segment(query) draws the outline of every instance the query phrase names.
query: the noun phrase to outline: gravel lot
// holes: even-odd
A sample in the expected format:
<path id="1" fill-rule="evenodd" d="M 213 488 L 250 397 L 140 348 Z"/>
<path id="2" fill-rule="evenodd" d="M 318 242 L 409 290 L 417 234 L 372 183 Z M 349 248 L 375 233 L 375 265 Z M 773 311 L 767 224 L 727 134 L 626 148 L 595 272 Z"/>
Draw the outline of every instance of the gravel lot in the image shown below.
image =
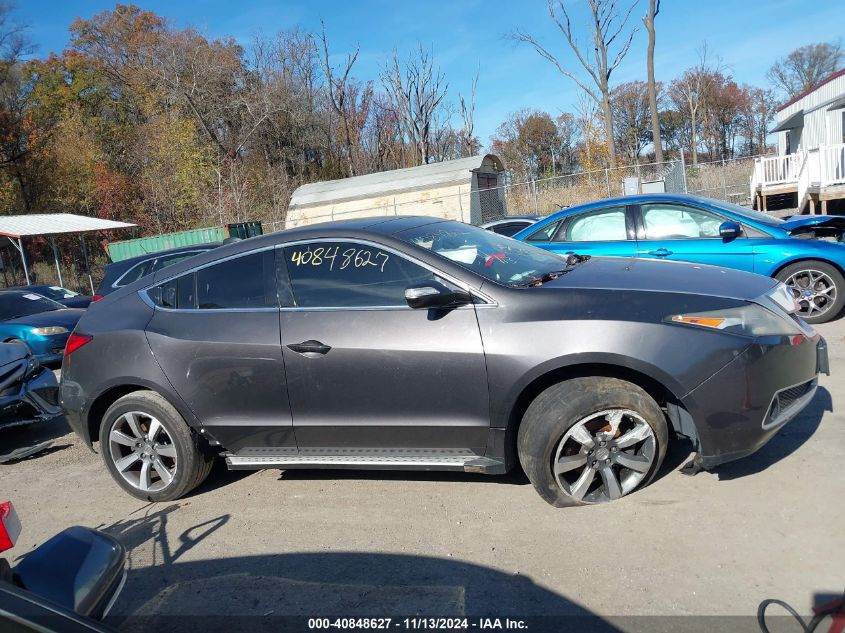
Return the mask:
<path id="1" fill-rule="evenodd" d="M 101 528 L 117 536 L 130 550 L 128 582 L 108 622 L 123 630 L 149 630 L 152 621 L 137 616 L 247 615 L 250 628 L 258 630 L 278 616 L 460 614 L 474 616 L 601 615 L 623 630 L 679 629 L 672 619 L 611 618 L 623 615 L 753 615 L 762 599 L 778 596 L 806 613 L 814 603 L 841 592 L 845 581 L 845 560 L 841 540 L 845 523 L 843 460 L 845 388 L 845 322 L 819 327 L 830 344 L 832 377 L 822 377 L 820 390 L 810 407 L 755 456 L 691 478 L 678 472 L 689 455 L 689 445 L 671 445 L 661 477 L 647 489 L 607 506 L 557 510 L 543 503 L 521 472 L 502 477 L 451 474 L 315 471 L 231 473 L 217 466 L 208 481 L 189 498 L 175 503 L 146 504 L 123 494 L 109 478 L 100 458 L 80 443 L 61 419 L 50 425 L 11 430 L 0 434 L 0 453 L 47 437 L 55 440 L 53 447 L 40 455 L 0 467 L 0 497 L 13 499 L 25 528 L 17 546 L 5 555 L 13 562 L 61 529 L 77 524 Z M 232 630 L 232 621 L 215 616 L 210 619 L 161 619 L 158 630 Z M 683 628 L 713 628 L 714 622 L 686 617 Z M 752 618 L 744 617 L 742 629 L 757 630 Z"/>

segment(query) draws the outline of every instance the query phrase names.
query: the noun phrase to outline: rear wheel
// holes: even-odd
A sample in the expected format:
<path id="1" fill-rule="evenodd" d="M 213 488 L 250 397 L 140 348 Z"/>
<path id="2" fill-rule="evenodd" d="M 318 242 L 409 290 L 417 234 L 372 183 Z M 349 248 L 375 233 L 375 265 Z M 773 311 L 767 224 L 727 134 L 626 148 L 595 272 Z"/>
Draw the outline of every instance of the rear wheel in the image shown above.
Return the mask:
<path id="1" fill-rule="evenodd" d="M 845 292 L 845 279 L 839 271 L 833 266 L 824 262 L 812 260 L 793 263 L 775 274 L 775 278 L 784 283 L 790 288 L 800 307 L 798 315 L 808 322 L 814 324 L 827 322 L 833 319 L 841 312 L 843 305 L 843 292 Z"/>
<path id="2" fill-rule="evenodd" d="M 558 507 L 599 503 L 615 500 L 646 485 L 653 479 L 663 460 L 668 439 L 668 432 L 664 414 L 656 402 L 640 387 L 620 379 L 600 377 L 574 378 L 554 385 L 540 394 L 527 409 L 518 433 L 518 452 L 524 470 L 539 493 L 547 502 Z"/>
<path id="3" fill-rule="evenodd" d="M 209 475 L 213 459 L 203 449 L 200 438 L 191 430 L 173 406 L 157 393 L 149 391 L 136 391 L 121 397 L 106 411 L 100 431 L 101 452 L 111 475 L 121 487 L 135 497 L 150 501 L 167 501 L 180 498 L 197 486 Z"/>

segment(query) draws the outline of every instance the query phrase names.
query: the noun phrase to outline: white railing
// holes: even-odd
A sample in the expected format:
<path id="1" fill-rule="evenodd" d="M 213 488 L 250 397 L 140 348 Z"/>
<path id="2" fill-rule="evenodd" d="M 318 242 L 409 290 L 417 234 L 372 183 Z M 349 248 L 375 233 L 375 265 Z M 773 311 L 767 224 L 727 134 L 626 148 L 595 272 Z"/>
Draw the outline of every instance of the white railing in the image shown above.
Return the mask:
<path id="1" fill-rule="evenodd" d="M 813 150 L 806 152 L 802 152 L 804 158 L 801 163 L 801 167 L 798 176 L 798 184 L 797 199 L 799 212 L 801 212 L 804 206 L 804 202 L 811 184 L 814 182 L 813 178 L 813 174 L 818 172 L 818 150 Z"/>
<path id="2" fill-rule="evenodd" d="M 845 143 L 834 145 L 822 145 L 819 149 L 819 177 L 818 181 L 821 186 L 826 186 L 845 183 Z"/>
<path id="3" fill-rule="evenodd" d="M 773 185 L 793 183 L 798 183 L 803 172 L 809 186 L 828 186 L 838 184 L 845 184 L 845 143 L 833 145 L 825 145 L 809 150 L 801 150 L 795 153 L 782 156 L 761 157 L 756 159 L 750 181 L 752 195 L 761 188 Z"/>
<path id="4" fill-rule="evenodd" d="M 780 156 L 772 156 L 762 157 L 755 160 L 755 170 L 756 180 L 759 184 L 766 185 L 795 182 L 797 181 L 799 171 L 801 167 L 802 157 L 801 153 L 797 153 Z"/>

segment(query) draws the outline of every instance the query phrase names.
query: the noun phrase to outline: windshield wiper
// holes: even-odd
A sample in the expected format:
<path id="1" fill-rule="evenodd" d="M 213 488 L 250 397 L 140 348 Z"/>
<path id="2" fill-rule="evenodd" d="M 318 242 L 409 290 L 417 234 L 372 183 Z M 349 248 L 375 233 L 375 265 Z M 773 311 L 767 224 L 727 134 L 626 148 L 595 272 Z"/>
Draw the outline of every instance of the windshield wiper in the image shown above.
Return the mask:
<path id="1" fill-rule="evenodd" d="M 589 260 L 592 256 L 586 255 L 569 254 L 566 260 L 567 266 L 565 269 L 547 272 L 541 275 L 533 275 L 526 281 L 516 286 L 520 287 L 535 287 L 554 280 L 571 271 L 573 267 L 585 261 Z"/>

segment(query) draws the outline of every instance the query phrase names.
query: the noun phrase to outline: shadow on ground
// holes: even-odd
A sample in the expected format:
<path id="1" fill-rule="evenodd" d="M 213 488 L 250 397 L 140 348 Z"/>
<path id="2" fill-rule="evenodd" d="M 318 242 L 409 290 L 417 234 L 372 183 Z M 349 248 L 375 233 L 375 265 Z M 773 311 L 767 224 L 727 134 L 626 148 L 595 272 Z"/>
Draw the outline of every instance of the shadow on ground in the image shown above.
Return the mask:
<path id="1" fill-rule="evenodd" d="M 530 578 L 459 561 L 418 556 L 348 552 L 264 555 L 178 562 L 180 555 L 230 520 L 226 514 L 185 531 L 174 544 L 167 543 L 162 521 L 176 509 L 172 507 L 106 529 L 131 547 L 144 549 L 144 536 L 157 541 L 159 550 L 172 553 L 149 566 L 130 569 L 125 587 L 107 623 L 124 632 L 159 630 L 197 631 L 203 633 L 238 630 L 263 631 L 308 631 L 308 617 L 373 617 L 382 614 L 397 618 L 420 616 L 534 618 L 530 631 L 619 631 L 613 625 L 566 598 L 535 584 Z"/>
<path id="2" fill-rule="evenodd" d="M 724 464 L 716 468 L 715 472 L 721 480 L 730 480 L 759 473 L 788 456 L 792 454 L 811 438 L 820 425 L 825 413 L 834 411 L 831 394 L 826 388 L 820 387 L 810 404 L 794 419 L 781 428 L 773 438 L 764 446 L 752 455 L 737 461 Z"/>
<path id="3" fill-rule="evenodd" d="M 0 455 L 8 455 L 15 451 L 23 450 L 43 442 L 53 442 L 48 448 L 22 459 L 36 459 L 42 456 L 68 448 L 72 446 L 72 440 L 58 441 L 68 435 L 71 431 L 64 417 L 60 416 L 45 422 L 38 422 L 4 429 L 0 429 Z M 10 460 L 10 464 L 15 462 Z"/>

